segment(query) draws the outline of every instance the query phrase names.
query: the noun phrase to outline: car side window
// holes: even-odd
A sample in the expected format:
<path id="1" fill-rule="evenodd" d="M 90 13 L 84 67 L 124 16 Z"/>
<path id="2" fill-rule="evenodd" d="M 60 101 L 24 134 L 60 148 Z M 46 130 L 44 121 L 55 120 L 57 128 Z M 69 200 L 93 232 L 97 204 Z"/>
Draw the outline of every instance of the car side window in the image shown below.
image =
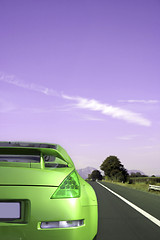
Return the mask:
<path id="1" fill-rule="evenodd" d="M 57 157 L 53 156 L 46 155 L 44 156 L 43 156 L 45 163 L 45 167 L 48 168 L 61 168 L 68 167 L 68 164 L 63 160 Z"/>

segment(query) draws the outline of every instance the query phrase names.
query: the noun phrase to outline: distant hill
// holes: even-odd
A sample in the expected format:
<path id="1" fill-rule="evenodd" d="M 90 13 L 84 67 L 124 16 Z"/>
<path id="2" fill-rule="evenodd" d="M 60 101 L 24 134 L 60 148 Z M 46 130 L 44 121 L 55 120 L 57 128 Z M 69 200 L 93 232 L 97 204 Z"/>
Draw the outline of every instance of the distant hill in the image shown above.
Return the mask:
<path id="1" fill-rule="evenodd" d="M 85 179 L 88 178 L 88 174 L 91 174 L 93 170 L 97 170 L 97 169 L 93 167 L 89 167 L 88 165 L 88 167 L 81 169 L 77 169 L 77 171 L 81 177 Z M 147 175 L 145 173 L 139 170 L 127 170 L 128 174 L 135 173 L 139 172 L 141 175 Z M 100 170 L 100 171 L 103 176 L 103 171 Z"/>
<path id="2" fill-rule="evenodd" d="M 139 172 L 141 175 L 147 175 L 145 173 L 139 170 L 127 170 L 128 174 L 135 173 Z"/>
<path id="3" fill-rule="evenodd" d="M 91 174 L 93 170 L 96 170 L 96 168 L 91 167 L 87 167 L 82 169 L 77 169 L 77 171 L 81 177 L 85 179 L 88 178 L 88 174 Z"/>

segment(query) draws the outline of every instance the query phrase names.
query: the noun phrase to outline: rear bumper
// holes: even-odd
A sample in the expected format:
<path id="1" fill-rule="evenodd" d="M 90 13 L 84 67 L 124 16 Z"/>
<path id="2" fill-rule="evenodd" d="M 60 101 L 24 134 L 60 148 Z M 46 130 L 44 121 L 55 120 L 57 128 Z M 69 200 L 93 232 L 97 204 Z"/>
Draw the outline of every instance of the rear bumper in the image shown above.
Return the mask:
<path id="1" fill-rule="evenodd" d="M 56 189 L 56 188 L 49 187 L 13 186 L 0 186 L 0 201 L 23 201 L 24 210 L 22 209 L 24 214 L 22 214 L 23 218 L 21 222 L 17 223 L 0 222 L 0 238 L 4 240 L 27 240 L 31 239 L 48 240 L 54 239 L 77 240 L 92 240 L 97 232 L 97 205 L 82 205 L 81 198 L 63 199 L 50 199 L 51 196 Z M 78 227 L 66 228 L 54 228 L 42 229 L 40 226 L 41 222 L 58 221 L 68 221 L 81 220 L 84 219 L 84 225 Z"/>

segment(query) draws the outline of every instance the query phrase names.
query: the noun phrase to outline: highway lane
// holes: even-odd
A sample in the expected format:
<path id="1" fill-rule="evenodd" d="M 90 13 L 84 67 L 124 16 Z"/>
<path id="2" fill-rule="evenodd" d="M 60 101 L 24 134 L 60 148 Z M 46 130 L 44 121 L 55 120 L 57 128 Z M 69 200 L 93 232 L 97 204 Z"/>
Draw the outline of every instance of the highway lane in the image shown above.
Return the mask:
<path id="1" fill-rule="evenodd" d="M 107 190 L 101 186 L 96 182 L 89 182 L 94 189 L 98 198 L 99 216 L 98 231 L 97 240 L 155 240 L 160 239 L 160 227 L 159 227 L 141 214 L 120 199 Z M 155 217 L 160 220 L 160 196 L 153 196 L 149 193 L 145 193 L 116 185 L 102 182 L 106 186 L 123 197 L 127 199 L 139 207 L 151 214 Z"/>
<path id="2" fill-rule="evenodd" d="M 136 205 L 149 213 L 155 217 L 160 220 L 160 196 L 158 195 L 153 194 L 145 192 L 139 191 L 129 188 L 121 186 L 120 186 L 116 184 L 101 182 L 102 183 L 118 194 L 122 196 L 123 194 L 123 197 L 132 202 Z"/>

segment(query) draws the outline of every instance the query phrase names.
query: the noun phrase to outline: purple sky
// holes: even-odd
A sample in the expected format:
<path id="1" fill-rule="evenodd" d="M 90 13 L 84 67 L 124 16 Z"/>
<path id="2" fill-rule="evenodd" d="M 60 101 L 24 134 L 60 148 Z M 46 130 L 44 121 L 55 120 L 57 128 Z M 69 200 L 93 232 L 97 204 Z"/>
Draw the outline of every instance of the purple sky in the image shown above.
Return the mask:
<path id="1" fill-rule="evenodd" d="M 110 155 L 116 155 L 127 169 L 136 169 L 141 170 L 150 175 L 155 174 L 160 175 L 160 33 L 160 0 L 154 0 L 112 0 L 83 0 L 79 1 L 71 0 L 29 0 L 25 1 L 19 0 L 0 0 L 0 141 L 32 141 L 58 143 L 68 151 L 77 168 L 82 168 L 88 166 L 99 168 L 104 159 Z"/>

